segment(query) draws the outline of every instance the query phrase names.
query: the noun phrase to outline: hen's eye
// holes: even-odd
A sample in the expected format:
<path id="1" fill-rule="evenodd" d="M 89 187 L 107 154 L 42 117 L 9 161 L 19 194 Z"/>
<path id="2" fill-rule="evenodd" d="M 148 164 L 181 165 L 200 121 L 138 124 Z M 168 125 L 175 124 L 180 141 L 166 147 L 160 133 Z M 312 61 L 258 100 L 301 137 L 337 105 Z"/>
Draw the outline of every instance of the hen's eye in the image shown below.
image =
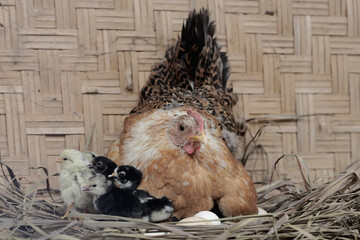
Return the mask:
<path id="1" fill-rule="evenodd" d="M 185 129 L 184 125 L 180 124 L 179 129 L 182 133 Z"/>

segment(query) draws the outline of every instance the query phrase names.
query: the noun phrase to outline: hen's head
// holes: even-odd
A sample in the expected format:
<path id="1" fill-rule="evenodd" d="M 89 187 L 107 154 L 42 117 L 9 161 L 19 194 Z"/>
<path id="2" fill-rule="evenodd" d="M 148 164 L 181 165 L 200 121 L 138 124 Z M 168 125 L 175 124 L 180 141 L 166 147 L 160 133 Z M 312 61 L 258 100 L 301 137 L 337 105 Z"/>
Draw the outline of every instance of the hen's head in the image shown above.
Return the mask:
<path id="1" fill-rule="evenodd" d="M 183 148 L 188 155 L 196 154 L 201 148 L 201 144 L 207 144 L 207 139 L 204 132 L 204 122 L 202 116 L 195 110 L 191 109 L 187 109 L 187 114 L 178 116 L 172 121 L 172 125 L 170 129 L 170 136 L 173 143 L 178 146 Z"/>
<path id="2" fill-rule="evenodd" d="M 142 169 L 152 163 L 154 159 L 163 159 L 165 156 L 170 157 L 188 156 L 193 157 L 197 156 L 202 145 L 207 145 L 206 129 L 205 120 L 196 110 L 180 107 L 182 108 L 158 109 L 140 114 L 134 114 L 128 117 L 124 122 L 124 129 L 121 138 L 121 143 L 117 146 L 123 154 L 121 164 L 133 165 Z"/>

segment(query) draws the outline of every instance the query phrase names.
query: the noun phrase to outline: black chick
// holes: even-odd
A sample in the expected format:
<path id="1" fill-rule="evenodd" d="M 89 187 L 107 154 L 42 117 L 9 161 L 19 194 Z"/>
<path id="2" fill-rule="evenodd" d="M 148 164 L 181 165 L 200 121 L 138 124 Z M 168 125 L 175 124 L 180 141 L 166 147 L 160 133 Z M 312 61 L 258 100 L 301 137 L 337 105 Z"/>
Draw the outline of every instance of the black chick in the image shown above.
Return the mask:
<path id="1" fill-rule="evenodd" d="M 117 164 L 110 159 L 104 156 L 98 156 L 94 158 L 93 159 L 89 165 L 89 168 L 93 170 L 96 174 L 103 174 L 107 179 L 109 175 L 112 174 L 117 166 Z"/>
<path id="2" fill-rule="evenodd" d="M 142 203 L 143 207 L 144 213 L 149 216 L 149 220 L 153 222 L 163 221 L 167 219 L 171 216 L 174 209 L 172 204 L 169 199 L 165 196 L 159 199 L 153 196 L 145 190 L 135 189 L 140 185 L 142 178 L 142 172 L 134 167 L 129 165 L 123 165 L 117 167 L 114 171 L 112 175 L 108 176 L 114 178 L 120 189 L 132 191 L 134 196 Z"/>
<path id="3" fill-rule="evenodd" d="M 87 191 L 94 196 L 93 201 L 94 206 L 96 210 L 103 214 L 114 215 L 133 218 L 141 218 L 145 220 L 150 219 L 143 210 L 143 207 L 140 201 L 137 197 L 133 195 L 131 190 L 121 189 L 116 187 L 112 181 L 107 179 L 104 175 L 98 174 L 96 176 L 90 179 L 86 185 L 82 186 L 81 191 Z"/>
<path id="4" fill-rule="evenodd" d="M 155 198 L 147 192 L 148 191 L 137 189 L 137 188 L 140 184 L 143 176 L 141 171 L 132 166 L 128 165 L 122 165 L 117 167 L 111 175 L 118 185 L 119 188 L 132 190 L 134 195 L 139 199 L 141 203 L 143 203 L 151 199 Z"/>
<path id="5" fill-rule="evenodd" d="M 174 210 L 173 205 L 167 197 L 163 196 L 163 197 L 159 199 L 154 197 L 150 195 L 152 198 L 147 200 L 146 202 L 142 203 L 143 208 L 145 212 L 148 217 L 149 221 L 154 222 L 158 222 L 163 221 L 170 218 L 171 217 Z"/>
<path id="6" fill-rule="evenodd" d="M 96 210 L 103 214 L 114 215 L 133 218 L 139 218 L 147 221 L 156 222 L 165 220 L 169 218 L 173 212 L 173 207 L 170 201 L 165 197 L 158 199 L 152 199 L 142 204 L 139 199 L 133 194 L 133 190 L 127 189 L 121 189 L 115 186 L 115 185 L 112 181 L 107 179 L 104 175 L 97 174 L 96 176 L 90 179 L 87 184 L 80 189 L 83 191 L 88 191 L 94 196 L 93 201 Z"/>

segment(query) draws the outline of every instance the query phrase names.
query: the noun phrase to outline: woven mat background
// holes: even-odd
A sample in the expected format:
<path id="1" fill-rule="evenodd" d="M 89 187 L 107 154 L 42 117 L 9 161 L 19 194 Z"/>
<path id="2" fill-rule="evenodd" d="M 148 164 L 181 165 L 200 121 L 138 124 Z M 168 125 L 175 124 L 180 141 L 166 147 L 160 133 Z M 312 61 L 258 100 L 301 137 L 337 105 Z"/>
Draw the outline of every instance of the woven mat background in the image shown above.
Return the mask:
<path id="1" fill-rule="evenodd" d="M 231 60 L 232 71 L 231 80 L 239 100 L 235 110 L 237 118 L 247 119 L 272 115 L 277 119 L 281 116 L 312 115 L 296 120 L 272 121 L 263 133 L 259 142 L 267 151 L 268 160 L 264 159 L 264 154 L 254 155 L 247 165 L 255 181 L 263 181 L 276 159 L 284 153 L 295 153 L 304 158 L 313 178 L 335 171 L 340 171 L 346 166 L 360 157 L 360 0 L 135 0 L 0 0 L 0 148 L 2 160 L 24 176 L 20 182 L 27 184 L 32 183 L 45 175 L 42 170 L 31 170 L 27 167 L 44 166 L 53 174 L 60 168 L 53 162 L 64 148 L 84 149 L 86 139 L 95 123 L 93 137 L 89 149 L 100 154 L 105 153 L 122 128 L 122 123 L 128 112 L 136 105 L 139 91 L 146 80 L 152 65 L 163 57 L 165 49 L 174 42 L 189 11 L 203 7 L 209 8 L 217 25 L 217 37 Z M 281 161 L 278 166 L 281 172 L 293 176 L 298 173 L 297 164 L 294 159 L 288 158 Z M 257 122 L 249 125 L 253 135 L 265 122 Z"/>

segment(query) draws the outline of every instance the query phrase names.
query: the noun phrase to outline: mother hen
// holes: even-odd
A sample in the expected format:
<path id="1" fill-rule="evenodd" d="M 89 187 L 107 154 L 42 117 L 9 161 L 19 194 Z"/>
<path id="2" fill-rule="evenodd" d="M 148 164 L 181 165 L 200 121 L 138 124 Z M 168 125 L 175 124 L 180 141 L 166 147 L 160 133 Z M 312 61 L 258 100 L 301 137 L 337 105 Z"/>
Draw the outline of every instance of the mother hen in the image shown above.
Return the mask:
<path id="1" fill-rule="evenodd" d="M 229 64 L 225 53 L 220 52 L 220 46 L 214 37 L 215 29 L 214 22 L 209 20 L 209 13 L 206 9 L 202 9 L 198 12 L 192 11 L 183 26 L 181 36 L 175 45 L 167 50 L 163 62 L 154 66 L 146 85 L 142 88 L 139 104 L 124 121 L 124 128 L 119 138 L 113 143 L 108 152 L 108 157 L 112 159 L 118 164 L 132 165 L 141 170 L 144 177 L 139 188 L 147 190 L 156 197 L 166 196 L 173 202 L 175 210 L 174 215 L 179 218 L 191 216 L 202 210 L 210 210 L 216 202 L 221 212 L 224 216 L 244 215 L 257 213 L 256 201 L 257 197 L 253 182 L 243 166 L 234 158 L 233 153 L 237 150 L 238 142 L 238 128 L 232 112 L 232 107 L 235 102 L 226 86 L 229 75 Z"/>

